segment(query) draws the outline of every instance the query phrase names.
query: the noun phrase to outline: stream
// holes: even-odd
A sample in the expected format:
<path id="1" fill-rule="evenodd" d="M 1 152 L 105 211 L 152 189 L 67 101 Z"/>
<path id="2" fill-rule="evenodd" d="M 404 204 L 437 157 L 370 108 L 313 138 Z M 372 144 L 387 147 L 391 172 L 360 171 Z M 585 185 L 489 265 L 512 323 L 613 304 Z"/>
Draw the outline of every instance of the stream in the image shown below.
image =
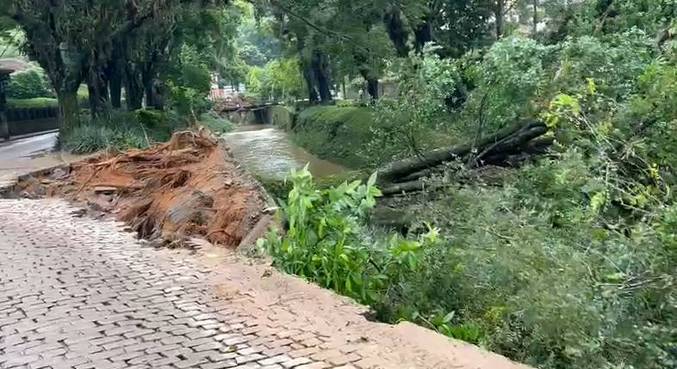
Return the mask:
<path id="1" fill-rule="evenodd" d="M 294 144 L 286 132 L 271 125 L 256 124 L 240 126 L 233 131 L 225 134 L 224 138 L 236 159 L 246 167 L 251 173 L 267 179 L 285 179 L 293 168 L 299 169 L 309 163 L 309 171 L 316 177 L 322 177 L 340 173 L 346 171 L 345 167 L 329 161 L 321 159 L 309 153 L 302 148 Z"/>

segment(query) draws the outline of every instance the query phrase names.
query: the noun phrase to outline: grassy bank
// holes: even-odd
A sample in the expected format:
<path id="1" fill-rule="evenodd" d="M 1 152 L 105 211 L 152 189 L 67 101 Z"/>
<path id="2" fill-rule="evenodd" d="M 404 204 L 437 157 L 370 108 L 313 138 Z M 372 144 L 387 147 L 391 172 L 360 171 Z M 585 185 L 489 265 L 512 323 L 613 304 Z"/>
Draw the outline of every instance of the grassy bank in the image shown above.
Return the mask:
<path id="1" fill-rule="evenodd" d="M 362 107 L 316 106 L 303 110 L 298 115 L 292 129 L 294 142 L 321 158 L 330 160 L 351 168 L 359 168 L 366 166 L 366 161 L 360 150 L 371 140 L 372 113 L 370 108 Z"/>

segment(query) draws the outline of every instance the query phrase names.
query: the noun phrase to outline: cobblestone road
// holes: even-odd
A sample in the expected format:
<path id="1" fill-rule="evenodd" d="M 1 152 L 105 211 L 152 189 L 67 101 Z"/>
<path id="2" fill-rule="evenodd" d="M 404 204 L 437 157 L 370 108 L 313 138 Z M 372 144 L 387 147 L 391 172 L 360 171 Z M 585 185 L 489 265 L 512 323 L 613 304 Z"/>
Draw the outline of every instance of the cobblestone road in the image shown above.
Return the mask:
<path id="1" fill-rule="evenodd" d="M 58 200 L 0 200 L 0 368 L 230 368 L 442 368 L 518 368 L 515 364 L 467 345 L 456 344 L 419 328 L 392 326 L 366 321 L 360 314 L 363 308 L 300 280 L 271 271 L 266 267 L 235 262 L 221 251 L 158 250 L 143 245 L 121 230 L 118 223 L 73 216 L 75 209 Z"/>

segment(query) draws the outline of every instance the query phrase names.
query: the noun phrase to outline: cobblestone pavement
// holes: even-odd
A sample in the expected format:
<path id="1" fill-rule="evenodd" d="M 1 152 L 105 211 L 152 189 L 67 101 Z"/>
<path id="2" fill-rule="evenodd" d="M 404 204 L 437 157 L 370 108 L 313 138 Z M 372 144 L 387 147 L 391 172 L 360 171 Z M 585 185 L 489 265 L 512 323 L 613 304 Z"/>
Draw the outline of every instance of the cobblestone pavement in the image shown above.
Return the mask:
<path id="1" fill-rule="evenodd" d="M 455 343 L 421 328 L 408 325 L 391 326 L 367 321 L 361 314 L 365 308 L 293 277 L 280 274 L 263 265 L 250 265 L 214 246 L 199 251 L 155 249 L 137 241 L 116 222 L 75 216 L 74 209 L 60 200 L 0 200 L 0 368 L 266 368 L 270 369 L 361 368 L 516 368 L 521 367 L 493 354 L 489 354 L 469 345 Z"/>

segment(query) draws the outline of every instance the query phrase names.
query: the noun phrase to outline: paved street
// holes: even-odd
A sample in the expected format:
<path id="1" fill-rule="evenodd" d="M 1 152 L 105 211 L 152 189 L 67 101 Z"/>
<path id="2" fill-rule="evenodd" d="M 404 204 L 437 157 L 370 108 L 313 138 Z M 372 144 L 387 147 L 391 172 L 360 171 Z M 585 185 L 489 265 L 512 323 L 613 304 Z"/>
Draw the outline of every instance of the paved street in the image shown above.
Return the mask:
<path id="1" fill-rule="evenodd" d="M 58 132 L 50 132 L 52 133 L 41 134 L 30 137 L 14 139 L 10 141 L 0 141 L 0 185 L 15 181 L 16 176 L 44 168 L 72 162 L 82 157 L 77 155 L 61 152 L 52 152 L 57 142 Z"/>
<path id="2" fill-rule="evenodd" d="M 221 248 L 206 246 L 197 251 L 154 249 L 135 240 L 131 234 L 121 231 L 121 223 L 76 216 L 72 207 L 59 200 L 0 200 L 0 368 L 238 368 L 492 368 L 518 368 L 501 357 L 483 352 L 471 346 L 452 342 L 443 337 L 410 324 L 388 325 L 367 321 L 363 316 L 364 308 L 331 293 L 292 277 L 283 275 L 260 263 L 248 263 Z"/>

